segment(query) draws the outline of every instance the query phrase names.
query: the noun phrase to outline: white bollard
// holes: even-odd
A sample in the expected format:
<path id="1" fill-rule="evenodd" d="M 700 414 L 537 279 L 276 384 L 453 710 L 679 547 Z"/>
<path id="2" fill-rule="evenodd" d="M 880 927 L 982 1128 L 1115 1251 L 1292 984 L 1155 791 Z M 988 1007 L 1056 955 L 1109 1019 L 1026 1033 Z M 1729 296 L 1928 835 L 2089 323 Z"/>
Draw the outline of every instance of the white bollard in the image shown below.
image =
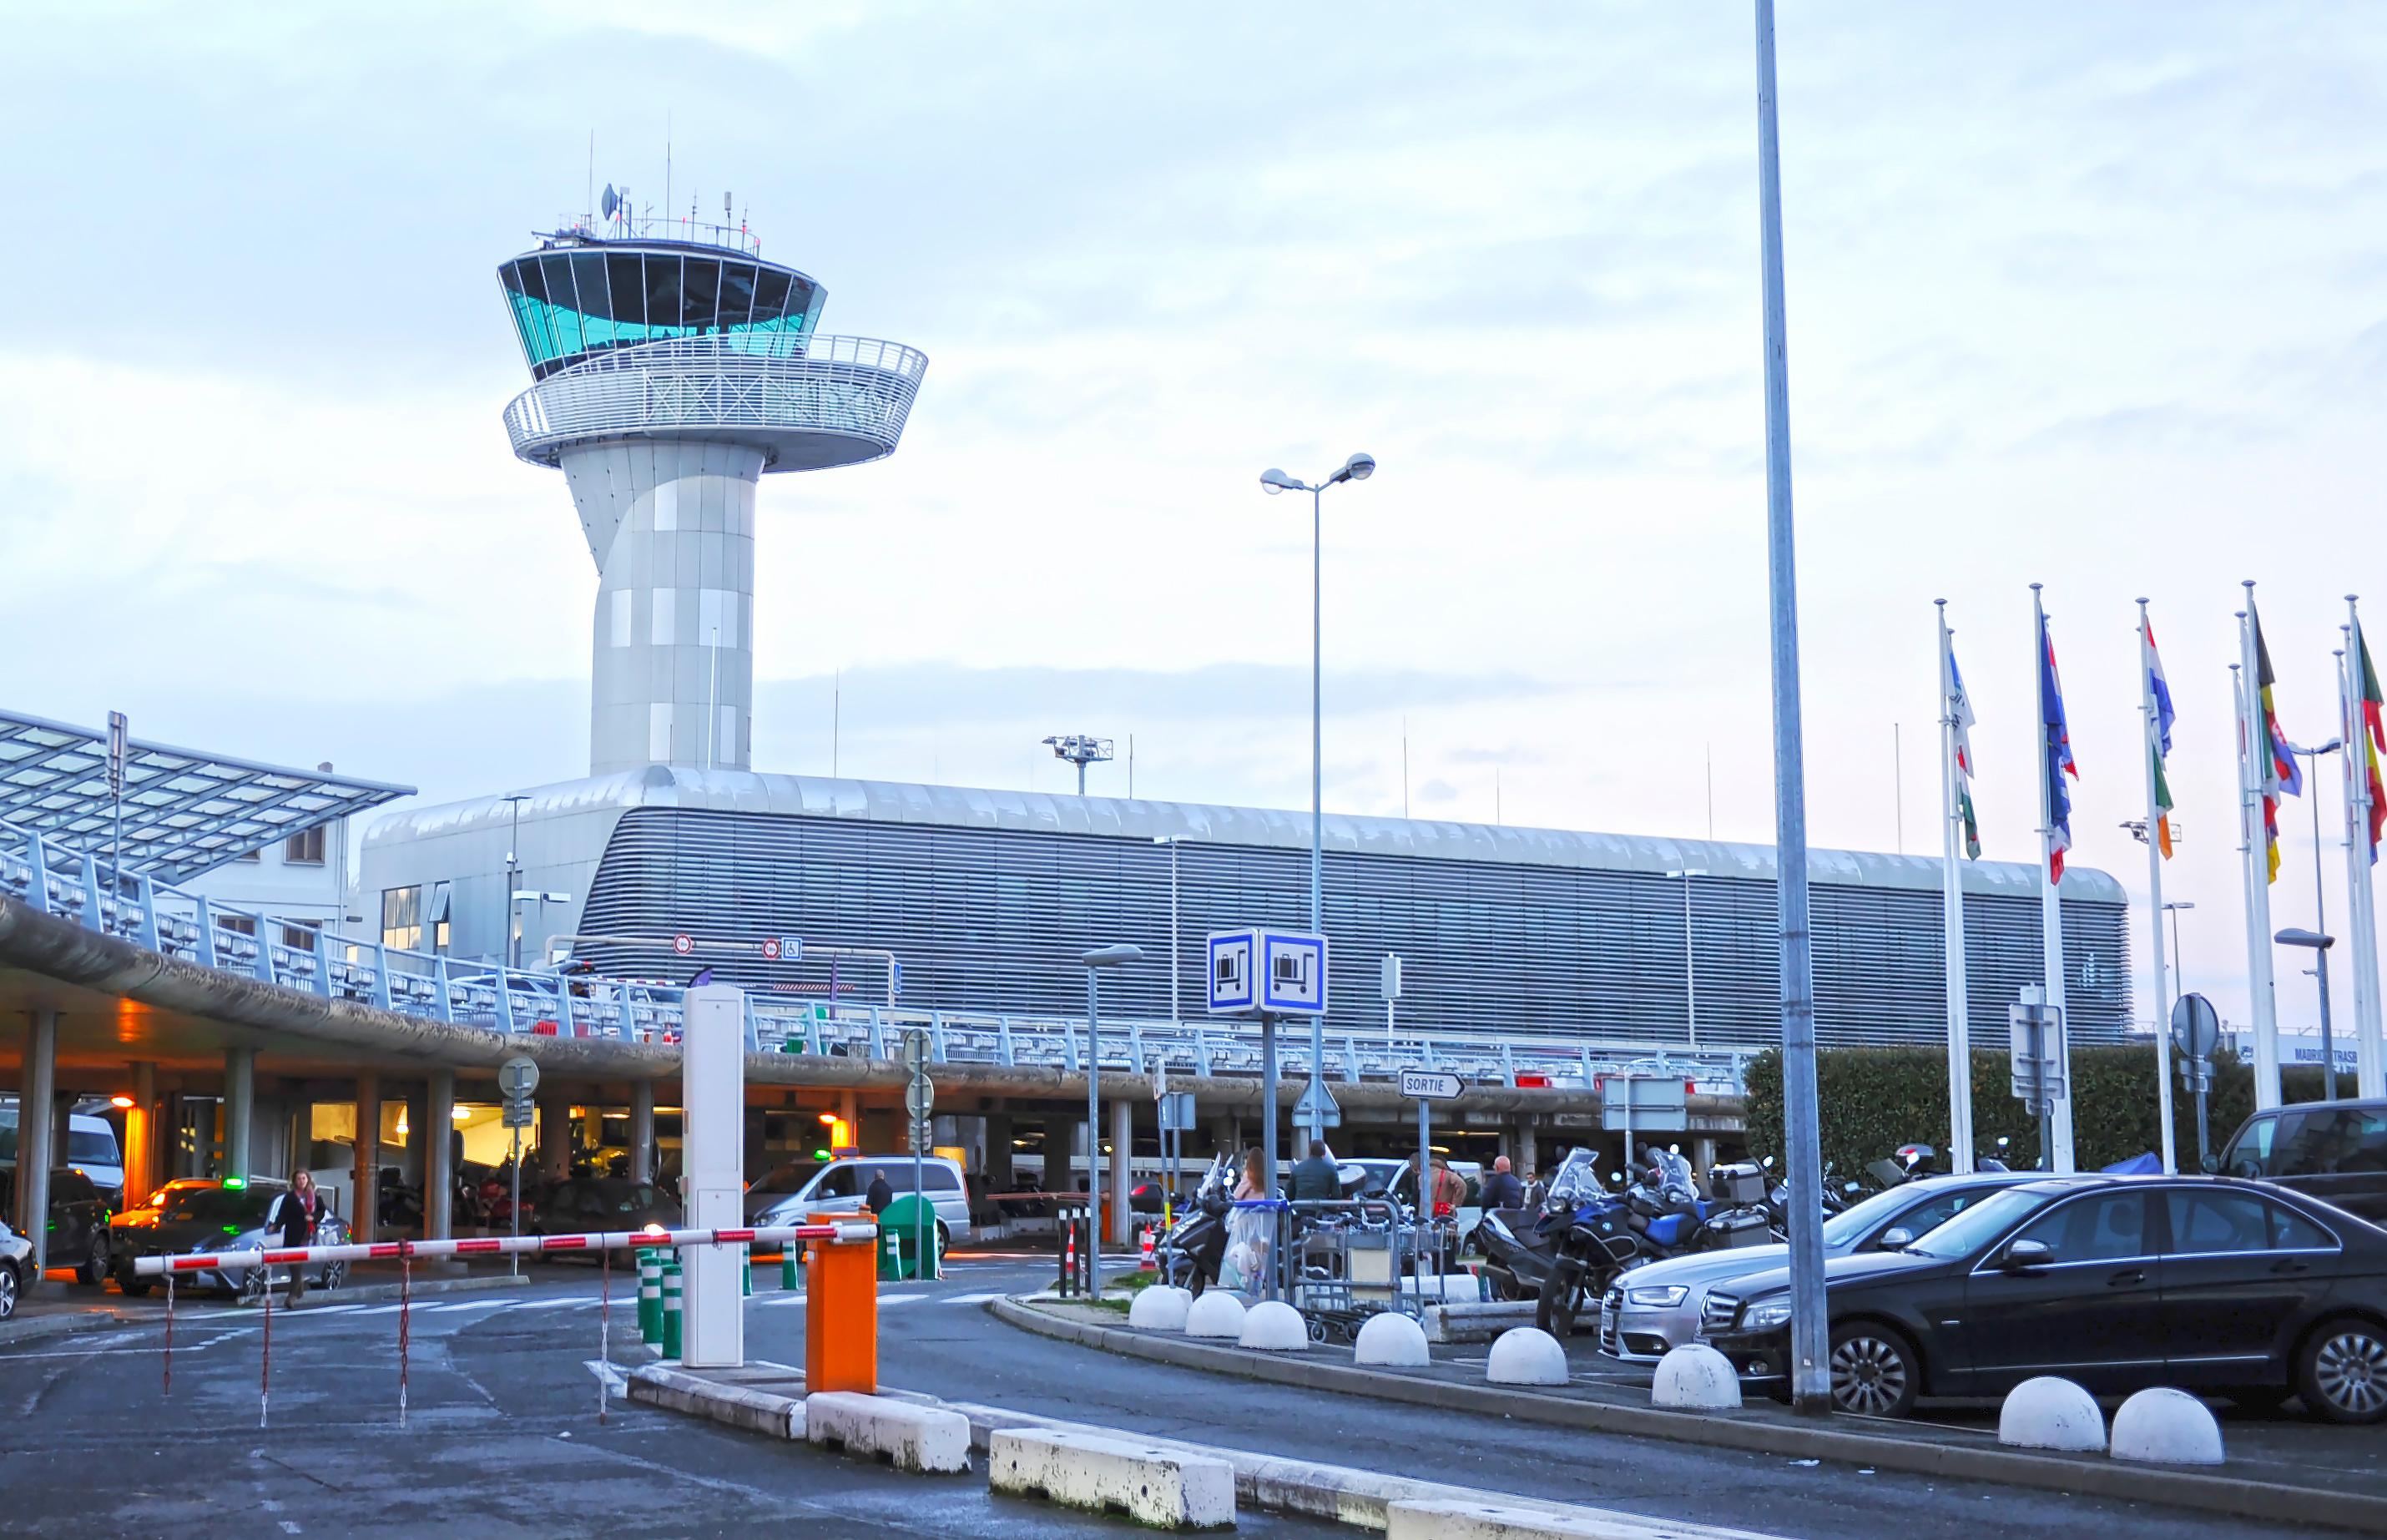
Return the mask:
<path id="1" fill-rule="evenodd" d="M 2094 1397 L 2080 1385 L 2057 1376 L 2040 1376 L 2026 1381 L 2010 1391 L 2002 1405 L 1998 1429 L 1999 1442 L 2006 1446 L 2093 1453 L 2108 1446 L 2104 1417 Z"/>
<path id="2" fill-rule="evenodd" d="M 1198 1338 L 1221 1338 L 1231 1341 L 1240 1339 L 1246 1312 L 1241 1300 L 1231 1294 L 1212 1288 L 1193 1301 L 1183 1329 L 1186 1335 Z"/>
<path id="3" fill-rule="evenodd" d="M 2152 1388 L 2131 1395 L 2116 1411 L 2112 1423 L 2110 1452 L 2115 1459 L 2180 1465 L 2217 1465 L 2224 1462 L 2223 1444 L 2216 1419 L 2200 1400 L 2185 1392 L 2168 1388 Z"/>
<path id="4" fill-rule="evenodd" d="M 1135 1329 L 1182 1332 L 1193 1299 L 1190 1291 L 1164 1284 L 1156 1284 L 1141 1290 L 1130 1306 L 1129 1325 Z"/>
<path id="5" fill-rule="evenodd" d="M 1272 1352 L 1287 1352 L 1306 1349 L 1309 1343 L 1307 1324 L 1297 1310 L 1283 1301 L 1264 1301 L 1248 1308 L 1237 1341 L 1242 1347 Z"/>
<path id="6" fill-rule="evenodd" d="M 1393 1368 L 1425 1368 L 1431 1364 L 1430 1351 L 1423 1330 L 1414 1319 L 1388 1309 L 1370 1317 L 1362 1326 L 1355 1344 L 1355 1364 Z"/>
<path id="7" fill-rule="evenodd" d="M 1552 1335 L 1533 1327 L 1517 1327 L 1504 1332 L 1493 1343 L 1487 1361 L 1486 1377 L 1490 1383 L 1525 1385 L 1562 1385 L 1568 1382 L 1568 1369 L 1563 1349 Z"/>
<path id="8" fill-rule="evenodd" d="M 1727 1357 L 1705 1344 L 1690 1343 L 1673 1347 L 1662 1356 L 1653 1374 L 1652 1403 L 1655 1407 L 1699 1410 L 1737 1409 L 1742 1404 L 1739 1379 Z"/>

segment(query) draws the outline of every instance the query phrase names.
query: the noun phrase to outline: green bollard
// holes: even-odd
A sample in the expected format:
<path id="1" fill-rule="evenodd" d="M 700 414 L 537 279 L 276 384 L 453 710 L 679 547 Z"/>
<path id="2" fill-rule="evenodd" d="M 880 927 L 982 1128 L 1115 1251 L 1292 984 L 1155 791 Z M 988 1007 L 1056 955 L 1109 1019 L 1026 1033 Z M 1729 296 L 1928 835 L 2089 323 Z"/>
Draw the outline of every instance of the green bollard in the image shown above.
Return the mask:
<path id="1" fill-rule="evenodd" d="M 804 1246 L 802 1242 L 791 1240 L 783 1243 L 780 1285 L 784 1291 L 801 1291 L 803 1287 L 802 1256 Z"/>
<path id="2" fill-rule="evenodd" d="M 642 1247 L 638 1250 L 638 1319 L 642 1343 L 650 1345 L 660 1345 L 663 1331 L 661 1294 L 662 1258 L 654 1248 Z"/>
<path id="3" fill-rule="evenodd" d="M 662 1276 L 661 1311 L 662 1315 L 662 1357 L 676 1361 L 681 1357 L 683 1327 L 682 1265 L 675 1261 L 665 1264 Z"/>
<path id="4" fill-rule="evenodd" d="M 751 1298 L 753 1293 L 752 1281 L 752 1261 L 750 1245 L 741 1243 L 739 1246 L 741 1267 L 741 1298 Z"/>

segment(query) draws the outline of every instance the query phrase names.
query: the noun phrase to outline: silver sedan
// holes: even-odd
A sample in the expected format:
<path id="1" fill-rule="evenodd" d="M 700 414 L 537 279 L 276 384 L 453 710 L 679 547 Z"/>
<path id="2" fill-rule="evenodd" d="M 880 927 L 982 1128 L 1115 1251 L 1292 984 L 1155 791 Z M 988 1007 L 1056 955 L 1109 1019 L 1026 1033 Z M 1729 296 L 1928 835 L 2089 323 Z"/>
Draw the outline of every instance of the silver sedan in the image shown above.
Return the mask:
<path id="1" fill-rule="evenodd" d="M 1788 1247 L 1780 1243 L 1691 1254 L 1633 1269 L 1620 1276 L 1601 1300 L 1599 1341 L 1602 1353 L 1624 1362 L 1653 1363 L 1671 1348 L 1696 1340 L 1705 1298 L 1711 1288 L 1734 1279 L 1779 1269 L 1787 1263 Z M 1998 1189 L 2043 1175 L 2036 1172 L 2000 1172 L 1919 1179 L 1875 1194 L 1825 1220 L 1823 1232 L 1827 1257 L 1903 1244 Z"/>

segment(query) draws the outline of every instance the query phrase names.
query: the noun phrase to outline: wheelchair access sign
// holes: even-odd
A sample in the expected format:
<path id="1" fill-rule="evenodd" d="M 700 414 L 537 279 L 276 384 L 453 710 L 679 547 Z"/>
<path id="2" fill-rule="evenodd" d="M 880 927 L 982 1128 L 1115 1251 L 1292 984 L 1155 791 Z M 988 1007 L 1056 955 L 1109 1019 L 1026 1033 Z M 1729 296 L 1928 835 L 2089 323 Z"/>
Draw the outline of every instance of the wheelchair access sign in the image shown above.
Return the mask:
<path id="1" fill-rule="evenodd" d="M 1324 936 L 1259 928 L 1209 933 L 1207 940 L 1208 1010 L 1211 1015 L 1321 1016 L 1327 1012 L 1328 947 Z"/>

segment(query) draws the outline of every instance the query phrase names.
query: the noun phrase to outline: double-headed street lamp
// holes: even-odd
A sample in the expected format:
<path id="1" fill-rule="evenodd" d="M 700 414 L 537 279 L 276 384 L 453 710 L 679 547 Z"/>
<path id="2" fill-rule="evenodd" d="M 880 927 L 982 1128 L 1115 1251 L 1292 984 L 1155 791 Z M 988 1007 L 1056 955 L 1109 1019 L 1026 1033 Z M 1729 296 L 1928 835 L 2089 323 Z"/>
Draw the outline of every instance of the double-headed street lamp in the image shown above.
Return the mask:
<path id="1" fill-rule="evenodd" d="M 1081 960 L 1087 970 L 1088 1019 L 1086 1076 L 1088 1092 L 1087 1150 L 1087 1177 L 1090 1223 L 1088 1267 L 1090 1297 L 1099 1299 L 1101 1293 L 1100 1252 L 1102 1232 L 1101 1144 L 1099 1090 L 1098 980 L 1100 970 L 1142 960 L 1142 948 L 1130 944 L 1115 944 L 1083 951 Z M 1130 1152 L 1116 1151 L 1118 1157 L 1125 1160 Z"/>
<path id="2" fill-rule="evenodd" d="M 1378 468 L 1372 455 L 1354 453 L 1341 469 L 1319 484 L 1306 484 L 1273 467 L 1260 477 L 1264 491 L 1272 496 L 1287 490 L 1310 492 L 1313 499 L 1313 805 L 1309 929 L 1322 935 L 1322 493 L 1325 487 L 1349 481 L 1365 481 Z M 1311 1070 L 1313 1079 L 1322 1084 L 1323 1018 L 1312 1017 Z M 1323 1138 L 1324 1124 L 1321 1113 L 1313 1127 L 1312 1138 Z M 1273 1120 L 1276 1109 L 1269 1107 L 1267 1115 Z"/>
<path id="3" fill-rule="evenodd" d="M 2308 949 L 2315 953 L 2315 966 L 2310 971 L 2318 980 L 2323 1094 L 2323 1101 L 2335 1101 L 2334 1064 L 2328 969 L 2328 951 L 2334 944 L 2335 937 L 2297 927 L 2278 931 L 2273 939 L 2280 944 Z"/>

